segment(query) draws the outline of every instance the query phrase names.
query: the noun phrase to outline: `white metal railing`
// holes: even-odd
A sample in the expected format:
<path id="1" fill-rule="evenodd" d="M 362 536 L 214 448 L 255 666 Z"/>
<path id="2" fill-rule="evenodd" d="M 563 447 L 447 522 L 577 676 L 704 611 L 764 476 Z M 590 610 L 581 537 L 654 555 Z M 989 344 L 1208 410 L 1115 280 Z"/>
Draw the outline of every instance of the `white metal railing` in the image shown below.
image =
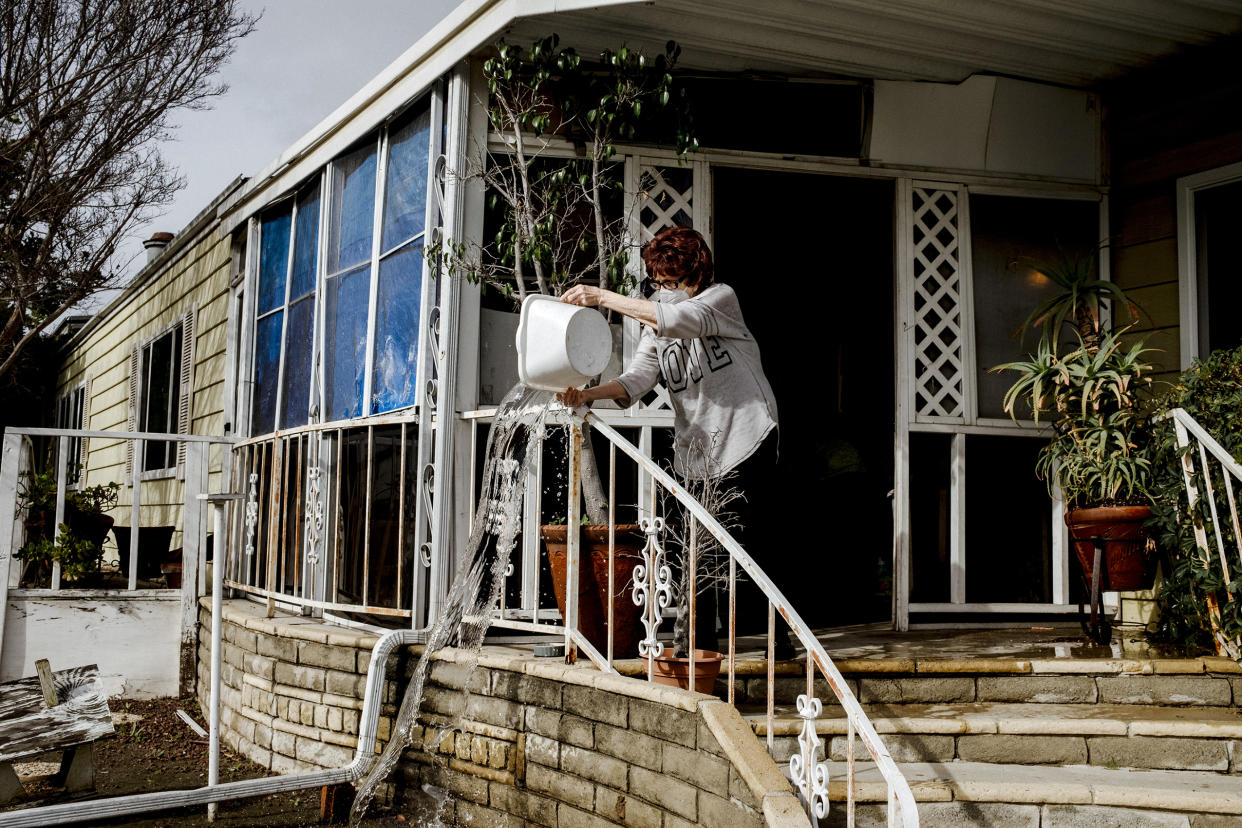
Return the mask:
<path id="1" fill-rule="evenodd" d="M 414 629 L 426 625 L 430 570 L 444 563 L 433 561 L 428 544 L 416 549 L 414 528 L 417 512 L 414 498 L 430 496 L 417 477 L 418 416 L 404 413 L 355 421 L 310 425 L 239 441 L 234 447 L 232 490 L 245 496 L 240 508 L 234 511 L 231 529 L 232 550 L 225 582 L 227 587 L 275 603 L 333 613 L 352 613 L 406 619 Z"/>
<path id="2" fill-rule="evenodd" d="M 638 482 L 637 512 L 645 541 L 632 583 L 633 600 L 640 608 L 644 637 L 637 646 L 645 661 L 648 681 L 653 679 L 656 658 L 661 655 L 660 629 L 673 596 L 673 559 L 665 550 L 665 536 L 669 528 L 660 511 L 667 497 L 676 501 L 688 525 L 682 533 L 689 576 L 689 685 L 693 687 L 697 670 L 695 632 L 697 555 L 707 534 L 728 554 L 727 700 L 734 704 L 737 654 L 736 601 L 738 578 L 742 572 L 760 589 L 768 601 L 766 718 L 769 750 L 773 747 L 775 708 L 775 626 L 778 613 L 806 651 L 806 692 L 797 698 L 797 713 L 803 720 L 798 750 L 789 763 L 791 777 L 812 819 L 825 817 L 829 801 L 827 748 L 814 727 L 823 707 L 813 691 L 817 676 L 824 678 L 847 716 L 846 803 L 848 825 L 855 823 L 855 737 L 861 741 L 888 787 L 888 824 L 913 827 L 919 824 L 913 793 L 850 688 L 814 633 L 758 564 L 699 501 L 689 494 L 651 456 L 621 435 L 604 417 L 616 424 L 628 424 L 617 412 L 588 411 L 584 419 L 561 411 L 549 419 L 569 427 L 565 524 L 571 528 L 579 526 L 584 428 L 589 427 L 608 440 L 608 582 L 606 591 L 607 635 L 604 647 L 596 648 L 580 629 L 578 586 L 582 571 L 579 532 L 568 531 L 563 613 L 540 606 L 539 558 L 522 557 L 521 606 L 512 609 L 503 602 L 496 610 L 492 626 L 564 636 L 568 660 L 579 650 L 604 670 L 615 671 L 613 597 L 626 586 L 614 582 L 618 541 L 616 530 L 618 453 L 627 458 Z M 529 470 L 523 535 L 525 545 L 538 544 L 537 526 L 540 518 L 541 469 Z M 645 429 L 657 424 L 639 423 Z"/>
<path id="3" fill-rule="evenodd" d="M 71 449 L 79 444 L 97 451 L 128 445 L 133 466 L 124 478 L 112 470 L 123 465 L 81 469 L 77 486 L 90 486 L 113 482 L 122 483 L 118 504 L 110 510 L 117 526 L 129 529 L 128 550 L 117 550 L 128 591 L 151 586 L 140 582 L 139 574 L 143 567 L 143 529 L 152 529 L 156 522 L 143 523 L 143 508 L 154 506 L 168 509 L 159 522 L 167 540 L 180 531 L 182 540 L 181 633 L 183 663 L 193 657 L 198 619 L 197 597 L 205 592 L 206 520 L 198 495 L 207 490 L 210 447 L 229 445 L 231 438 L 150 432 L 103 431 L 80 429 L 7 427 L 0 448 L 0 520 L 12 521 L 8 527 L 0 525 L 0 608 L 7 603 L 10 587 L 21 587 L 22 569 L 14 566 L 14 556 L 26 542 L 26 522 L 19 506 L 23 472 L 35 471 L 33 440 L 48 440 L 55 446 L 54 469 L 57 482 L 51 540 L 58 547 L 62 539 L 58 527 L 66 521 L 67 499 L 72 490 L 69 478 L 69 460 L 80 455 Z M 166 458 L 184 455 L 183 465 L 169 467 L 163 476 L 155 479 L 143 471 L 145 448 L 149 443 L 168 444 Z M 143 501 L 147 494 L 168 482 L 183 482 L 182 498 L 174 496 L 165 488 L 156 504 Z M 50 578 L 51 590 L 74 589 L 62 583 L 60 562 L 53 562 Z M 194 679 L 193 670 L 183 671 L 182 689 L 188 691 Z M 228 475 L 229 451 L 223 450 L 220 460 L 225 479 Z M 0 650 L 3 646 L 5 613 L 0 611 Z"/>
<path id="4" fill-rule="evenodd" d="M 1187 495 L 1187 511 L 1203 566 L 1210 571 L 1219 562 L 1221 576 L 1227 589 L 1233 580 L 1229 560 L 1237 560 L 1242 552 L 1242 537 L 1234 482 L 1242 483 L 1242 467 L 1185 409 L 1175 408 L 1163 416 L 1172 420 L 1181 461 L 1181 469 Z M 1220 627 L 1221 608 L 1215 591 L 1205 591 L 1208 614 L 1218 652 L 1237 660 L 1242 656 L 1242 642 L 1223 633 Z M 1220 497 L 1222 492 L 1228 507 L 1227 523 L 1223 523 Z M 1201 500 L 1206 501 L 1207 513 L 1203 515 Z M 1210 517 L 1211 535 L 1206 530 Z"/>

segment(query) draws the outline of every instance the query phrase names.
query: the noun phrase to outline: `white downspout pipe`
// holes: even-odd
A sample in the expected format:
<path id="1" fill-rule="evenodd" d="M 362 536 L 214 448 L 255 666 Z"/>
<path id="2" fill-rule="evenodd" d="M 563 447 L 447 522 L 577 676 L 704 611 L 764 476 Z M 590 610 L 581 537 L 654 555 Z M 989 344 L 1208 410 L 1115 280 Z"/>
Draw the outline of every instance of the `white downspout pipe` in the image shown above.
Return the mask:
<path id="1" fill-rule="evenodd" d="M 220 693 L 222 662 L 222 601 L 225 567 L 222 563 L 227 560 L 226 548 L 224 511 L 226 502 L 241 499 L 240 494 L 200 494 L 198 499 L 211 503 L 214 513 L 212 598 L 209 703 L 209 754 L 208 787 L 216 787 L 219 780 L 220 729 Z M 214 822 L 217 810 L 217 803 L 213 801 L 207 805 L 207 822 Z"/>
<path id="2" fill-rule="evenodd" d="M 354 782 L 363 777 L 375 761 L 378 719 L 388 657 L 398 648 L 425 641 L 427 630 L 406 630 L 391 631 L 379 639 L 373 649 L 368 671 L 355 758 L 345 767 L 204 786 L 196 789 L 156 792 L 115 797 L 91 801 L 60 804 L 0 814 L 0 828 L 40 828 L 44 826 L 110 819 L 154 811 L 195 806 L 223 801 Z M 218 605 L 213 597 L 213 635 L 217 629 Z M 213 583 L 222 577 L 223 568 L 213 563 Z M 218 637 L 213 644 L 213 655 L 219 643 Z"/>

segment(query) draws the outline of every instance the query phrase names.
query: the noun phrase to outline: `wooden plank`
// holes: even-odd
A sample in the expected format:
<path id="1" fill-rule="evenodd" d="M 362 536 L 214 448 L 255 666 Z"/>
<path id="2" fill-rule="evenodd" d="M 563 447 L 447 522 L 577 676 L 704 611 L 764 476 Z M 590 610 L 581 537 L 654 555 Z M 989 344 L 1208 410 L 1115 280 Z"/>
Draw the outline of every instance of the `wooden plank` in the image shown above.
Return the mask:
<path id="1" fill-rule="evenodd" d="M 50 663 L 47 659 L 39 659 L 35 664 L 37 676 L 39 680 L 40 688 L 44 702 L 46 707 L 55 707 L 59 702 L 54 685 Z"/>
<path id="2" fill-rule="evenodd" d="M 0 685 L 0 762 L 6 762 L 47 751 L 68 749 L 114 735 L 115 731 L 104 691 L 95 664 L 54 672 L 53 679 L 59 704 L 48 708 L 44 703 L 38 678 L 33 676 Z"/>

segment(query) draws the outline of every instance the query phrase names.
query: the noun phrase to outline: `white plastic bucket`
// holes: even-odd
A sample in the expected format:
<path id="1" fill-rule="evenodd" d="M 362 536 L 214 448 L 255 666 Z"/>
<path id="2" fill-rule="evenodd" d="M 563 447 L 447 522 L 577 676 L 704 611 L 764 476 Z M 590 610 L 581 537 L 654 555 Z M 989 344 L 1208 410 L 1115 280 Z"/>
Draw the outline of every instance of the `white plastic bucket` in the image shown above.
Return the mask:
<path id="1" fill-rule="evenodd" d="M 525 386 L 542 390 L 561 391 L 567 388 L 580 386 L 603 371 L 609 362 L 612 350 L 611 331 L 604 316 L 595 309 L 567 304 L 554 297 L 533 293 L 524 299 L 516 337 L 519 378 Z"/>

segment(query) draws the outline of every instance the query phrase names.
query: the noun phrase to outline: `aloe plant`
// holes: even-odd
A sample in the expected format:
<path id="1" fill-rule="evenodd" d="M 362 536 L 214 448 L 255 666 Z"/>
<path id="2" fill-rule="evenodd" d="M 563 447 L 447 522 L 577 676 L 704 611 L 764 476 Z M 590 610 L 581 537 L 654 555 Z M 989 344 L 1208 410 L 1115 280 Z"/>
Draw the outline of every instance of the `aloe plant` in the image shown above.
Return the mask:
<path id="1" fill-rule="evenodd" d="M 1003 409 L 1016 421 L 1025 406 L 1036 420 L 1050 421 L 1054 434 L 1037 459 L 1036 471 L 1052 492 L 1058 485 L 1069 507 L 1150 501 L 1151 463 L 1141 449 L 1148 425 L 1144 392 L 1150 387 L 1152 367 L 1144 358 L 1151 351 L 1140 341 L 1127 347 L 1122 341 L 1123 331 L 1101 333 L 1092 344 L 1080 338 L 1078 348 L 1060 355 L 1049 337 L 1044 337 L 1029 359 L 996 366 L 993 371 L 1015 371 L 1020 375 L 1005 395 Z"/>

